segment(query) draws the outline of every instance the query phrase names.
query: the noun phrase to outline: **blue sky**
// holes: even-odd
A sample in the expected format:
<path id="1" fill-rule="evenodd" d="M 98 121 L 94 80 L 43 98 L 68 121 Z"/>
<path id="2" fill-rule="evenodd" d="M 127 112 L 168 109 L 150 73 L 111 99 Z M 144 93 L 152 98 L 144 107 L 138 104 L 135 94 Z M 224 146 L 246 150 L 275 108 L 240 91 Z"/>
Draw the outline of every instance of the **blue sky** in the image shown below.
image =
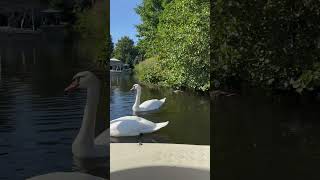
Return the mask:
<path id="1" fill-rule="evenodd" d="M 137 42 L 136 31 L 135 25 L 140 24 L 140 18 L 135 12 L 134 8 L 143 1 L 141 0 L 110 0 L 110 29 L 113 41 L 115 43 L 123 36 L 128 36 L 136 42 Z"/>

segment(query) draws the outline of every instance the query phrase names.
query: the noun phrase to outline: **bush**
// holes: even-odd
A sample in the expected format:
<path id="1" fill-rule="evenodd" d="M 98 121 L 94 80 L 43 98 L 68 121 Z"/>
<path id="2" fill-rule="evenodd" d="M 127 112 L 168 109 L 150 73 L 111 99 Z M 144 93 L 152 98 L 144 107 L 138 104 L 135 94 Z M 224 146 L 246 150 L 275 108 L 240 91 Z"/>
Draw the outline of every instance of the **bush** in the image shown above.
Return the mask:
<path id="1" fill-rule="evenodd" d="M 160 82 L 163 81 L 163 72 L 159 64 L 159 59 L 157 58 L 150 58 L 141 62 L 135 66 L 134 71 L 136 75 L 137 78 L 141 81 L 148 84 L 156 84 L 160 85 Z"/>
<path id="2" fill-rule="evenodd" d="M 210 68 L 209 57 L 209 28 L 210 0 L 176 0 L 166 5 L 160 16 L 157 28 L 157 33 L 154 41 L 155 45 L 151 47 L 153 52 L 157 52 L 158 58 L 149 61 L 139 67 L 137 73 L 141 81 L 146 80 L 149 82 L 177 88 L 187 88 L 204 91 L 208 90 L 210 86 L 210 79 L 209 72 Z M 155 66 L 151 68 L 146 65 Z M 141 68 L 147 68 L 144 70 Z"/>
<path id="3" fill-rule="evenodd" d="M 77 20 L 74 26 L 75 30 L 80 33 L 83 39 L 90 39 L 96 45 L 88 48 L 86 53 L 92 54 L 92 58 L 96 61 L 101 61 L 105 63 L 109 62 L 110 51 L 112 44 L 111 37 L 109 33 L 108 27 L 108 23 L 109 19 L 107 13 L 107 0 L 99 0 L 90 8 L 84 10 L 77 13 Z"/>
<path id="4" fill-rule="evenodd" d="M 319 44 L 320 33 L 318 29 L 320 24 L 320 2 L 315 0 L 305 1 L 278 0 L 258 1 L 254 1 L 246 0 L 242 1 L 226 0 L 217 0 L 213 6 L 212 18 L 213 28 L 211 32 L 212 42 L 212 72 L 213 80 L 217 81 L 223 86 L 228 86 L 231 84 L 230 80 L 241 81 L 255 86 L 273 89 L 286 89 L 284 90 L 296 89 L 299 93 L 306 89 L 311 89 L 315 86 L 317 70 L 319 71 L 316 64 L 319 63 L 320 57 Z"/>

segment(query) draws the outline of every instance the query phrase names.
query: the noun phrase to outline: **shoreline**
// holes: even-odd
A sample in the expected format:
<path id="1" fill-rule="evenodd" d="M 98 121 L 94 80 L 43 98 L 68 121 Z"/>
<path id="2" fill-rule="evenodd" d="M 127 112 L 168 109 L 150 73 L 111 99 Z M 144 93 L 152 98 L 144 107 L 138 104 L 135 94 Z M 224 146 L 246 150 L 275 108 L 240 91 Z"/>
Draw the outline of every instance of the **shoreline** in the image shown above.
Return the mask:
<path id="1" fill-rule="evenodd" d="M 159 84 L 146 83 L 140 80 L 134 72 L 133 72 L 129 75 L 133 77 L 135 81 L 141 85 L 145 86 L 151 89 L 164 89 L 169 90 L 173 92 L 176 91 L 180 91 L 177 93 L 190 93 L 199 96 L 205 96 L 210 97 L 210 94 L 211 90 L 204 91 L 188 88 L 186 87 L 176 88 L 168 86 L 159 85 Z"/>

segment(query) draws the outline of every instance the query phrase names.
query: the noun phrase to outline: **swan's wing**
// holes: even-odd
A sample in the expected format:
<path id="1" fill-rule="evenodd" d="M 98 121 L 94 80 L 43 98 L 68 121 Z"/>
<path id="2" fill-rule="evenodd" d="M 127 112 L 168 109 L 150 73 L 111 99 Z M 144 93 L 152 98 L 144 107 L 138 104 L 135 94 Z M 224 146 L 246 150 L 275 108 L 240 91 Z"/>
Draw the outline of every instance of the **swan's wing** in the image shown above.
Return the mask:
<path id="1" fill-rule="evenodd" d="M 136 136 L 140 134 L 141 133 L 150 133 L 158 130 L 163 127 L 165 127 L 168 123 L 169 122 L 159 123 L 154 123 L 150 121 L 140 117 L 136 116 L 124 116 L 126 117 L 119 118 L 112 121 L 111 120 L 110 127 L 110 136 L 118 137 L 123 136 Z"/>
<path id="2" fill-rule="evenodd" d="M 34 177 L 27 179 L 28 180 L 68 180 L 72 179 L 83 180 L 105 180 L 105 179 L 87 174 L 75 172 L 54 172 L 56 173 L 51 173 Z"/>
<path id="3" fill-rule="evenodd" d="M 142 123 L 145 124 L 144 128 L 141 130 L 143 134 L 144 133 L 149 133 L 154 132 L 168 125 L 169 121 L 160 123 L 154 123 L 150 121 L 144 119 Z"/>
<path id="4" fill-rule="evenodd" d="M 105 144 L 109 145 L 110 141 L 110 129 L 107 129 L 95 138 L 95 144 L 100 145 L 107 145 Z"/>
<path id="5" fill-rule="evenodd" d="M 110 136 L 118 137 L 121 136 L 136 136 L 140 134 L 142 129 L 144 128 L 144 124 L 143 124 L 139 121 L 139 117 L 137 117 L 137 120 L 125 120 L 112 122 L 110 125 Z"/>
<path id="6" fill-rule="evenodd" d="M 137 116 L 125 116 L 118 118 L 110 121 L 110 124 L 121 121 L 128 120 L 137 120 Z"/>
<path id="7" fill-rule="evenodd" d="M 167 122 L 157 123 L 156 124 L 153 130 L 156 131 L 168 125 L 169 121 L 165 121 Z"/>
<path id="8" fill-rule="evenodd" d="M 139 108 L 143 110 L 154 110 L 160 108 L 164 102 L 165 101 L 163 101 L 156 99 L 151 99 L 153 100 L 148 100 L 139 105 Z"/>

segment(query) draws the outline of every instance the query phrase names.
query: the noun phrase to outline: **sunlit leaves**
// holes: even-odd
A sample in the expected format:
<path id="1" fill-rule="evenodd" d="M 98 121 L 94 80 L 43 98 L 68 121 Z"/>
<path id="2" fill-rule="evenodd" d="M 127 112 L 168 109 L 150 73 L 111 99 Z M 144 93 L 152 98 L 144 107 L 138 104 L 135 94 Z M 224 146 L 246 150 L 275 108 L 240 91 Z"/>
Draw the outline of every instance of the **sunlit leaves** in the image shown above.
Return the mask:
<path id="1" fill-rule="evenodd" d="M 153 35 L 153 40 L 149 42 L 153 45 L 147 46 L 147 51 L 158 58 L 147 61 L 156 61 L 156 63 L 148 63 L 146 62 L 137 66 L 138 68 L 137 72 L 140 78 L 150 83 L 154 83 L 177 88 L 188 88 L 205 91 L 209 89 L 210 85 L 209 81 L 210 78 L 209 74 L 210 66 L 209 54 L 210 50 L 209 45 L 210 35 L 209 37 L 210 7 L 210 0 L 177 0 L 173 1 L 165 1 L 166 5 L 158 18 L 158 23 Z M 154 70 L 152 77 L 147 72 L 146 74 L 147 68 L 144 73 L 143 67 L 146 67 L 146 63 L 150 66 L 155 65 L 161 67 L 161 71 Z M 156 67 L 149 67 L 150 70 Z M 147 38 L 142 40 L 146 42 Z M 144 3 L 150 2 L 145 0 Z"/>
<path id="2" fill-rule="evenodd" d="M 256 86 L 274 89 L 295 89 L 299 92 L 312 88 L 316 85 L 319 68 L 316 68 L 316 63 L 319 62 L 320 52 L 317 46 L 320 35 L 319 29 L 320 25 L 319 17 L 320 2 L 315 0 L 303 1 L 278 0 L 258 1 L 254 1 L 246 0 L 242 1 L 226 0 L 217 0 L 213 9 L 212 20 L 212 29 L 211 33 L 212 41 L 211 51 L 213 59 L 212 74 L 216 80 L 220 81 L 222 87 L 231 85 L 229 79 L 237 79 L 237 81 L 251 84 Z"/>
<path id="3" fill-rule="evenodd" d="M 132 65 L 134 64 L 134 61 L 136 57 L 138 54 L 136 47 L 134 45 L 134 41 L 127 36 L 125 36 L 120 39 L 119 40 L 116 45 L 113 53 L 113 57 L 122 61 L 125 63 Z"/>

